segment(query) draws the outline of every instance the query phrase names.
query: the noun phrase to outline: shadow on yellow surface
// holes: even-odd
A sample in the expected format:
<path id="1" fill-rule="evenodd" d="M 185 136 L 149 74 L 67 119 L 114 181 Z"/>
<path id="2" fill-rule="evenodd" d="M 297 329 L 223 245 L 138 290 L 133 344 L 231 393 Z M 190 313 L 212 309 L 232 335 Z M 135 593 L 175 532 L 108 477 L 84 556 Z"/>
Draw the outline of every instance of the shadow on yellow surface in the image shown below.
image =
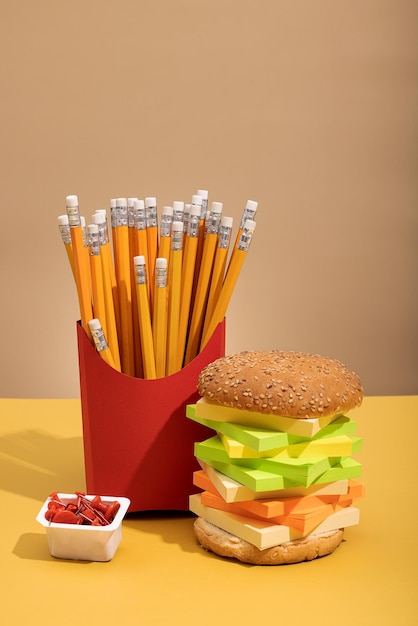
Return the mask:
<path id="1" fill-rule="evenodd" d="M 38 500 L 42 502 L 53 491 L 72 492 L 76 490 L 82 491 L 85 485 L 82 443 L 82 437 L 64 438 L 54 436 L 47 432 L 35 430 L 27 430 L 6 435 L 0 438 L 0 489 Z"/>

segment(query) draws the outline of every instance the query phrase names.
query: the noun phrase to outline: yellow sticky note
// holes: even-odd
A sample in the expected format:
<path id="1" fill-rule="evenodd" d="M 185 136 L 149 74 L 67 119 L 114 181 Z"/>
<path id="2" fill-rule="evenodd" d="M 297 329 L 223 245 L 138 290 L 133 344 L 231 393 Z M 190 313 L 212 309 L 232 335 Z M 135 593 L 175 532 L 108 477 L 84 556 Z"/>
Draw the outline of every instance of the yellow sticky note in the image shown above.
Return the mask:
<path id="1" fill-rule="evenodd" d="M 263 451 L 257 451 L 220 432 L 219 436 L 229 457 L 232 458 L 266 458 L 274 456 L 285 458 L 293 458 L 304 457 L 308 458 L 325 456 L 330 457 L 334 457 L 349 456 L 358 451 L 361 444 L 361 438 L 346 435 L 342 435 L 335 437 L 329 437 L 301 442 Z"/>

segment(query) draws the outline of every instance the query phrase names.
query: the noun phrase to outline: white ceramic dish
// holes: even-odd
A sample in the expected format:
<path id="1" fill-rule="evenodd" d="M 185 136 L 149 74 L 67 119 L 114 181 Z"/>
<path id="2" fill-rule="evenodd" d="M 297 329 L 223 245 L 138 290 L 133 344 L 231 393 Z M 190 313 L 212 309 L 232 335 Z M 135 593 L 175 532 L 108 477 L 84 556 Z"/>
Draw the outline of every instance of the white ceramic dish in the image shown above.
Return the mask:
<path id="1" fill-rule="evenodd" d="M 64 559 L 98 561 L 108 561 L 112 559 L 120 543 L 122 536 L 122 521 L 131 502 L 128 498 L 120 497 L 101 496 L 101 500 L 107 504 L 118 500 L 120 507 L 114 519 L 109 525 L 101 526 L 66 524 L 49 522 L 45 517 L 45 513 L 48 509 L 49 497 L 45 502 L 35 519 L 45 528 L 50 552 L 53 557 Z M 65 504 L 76 501 L 76 494 L 57 493 L 59 499 Z M 94 495 L 85 495 L 90 500 L 94 499 Z"/>

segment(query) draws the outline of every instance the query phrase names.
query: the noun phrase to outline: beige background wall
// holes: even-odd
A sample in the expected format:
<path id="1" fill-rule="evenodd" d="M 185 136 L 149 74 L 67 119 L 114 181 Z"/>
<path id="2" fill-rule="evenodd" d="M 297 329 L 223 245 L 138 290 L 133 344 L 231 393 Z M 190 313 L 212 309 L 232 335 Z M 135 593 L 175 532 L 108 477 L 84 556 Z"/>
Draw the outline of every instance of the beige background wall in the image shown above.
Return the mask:
<path id="1" fill-rule="evenodd" d="M 279 348 L 320 352 L 338 358 L 361 374 L 367 394 L 418 394 L 417 295 L 417 117 L 418 3 L 401 0 L 232 1 L 228 0 L 97 0 L 23 0 L 1 3 L 0 39 L 1 55 L 1 216 L 0 242 L 1 312 L 1 358 L 0 397 L 75 397 L 79 394 L 75 326 L 78 315 L 76 294 L 57 226 L 57 216 L 65 211 L 65 195 L 78 193 L 82 212 L 88 218 L 96 208 L 108 207 L 110 197 L 157 195 L 159 207 L 177 200 L 189 201 L 197 188 L 209 189 L 210 199 L 224 202 L 224 212 L 238 220 L 247 199 L 258 200 L 257 232 L 228 313 L 227 351 Z"/>

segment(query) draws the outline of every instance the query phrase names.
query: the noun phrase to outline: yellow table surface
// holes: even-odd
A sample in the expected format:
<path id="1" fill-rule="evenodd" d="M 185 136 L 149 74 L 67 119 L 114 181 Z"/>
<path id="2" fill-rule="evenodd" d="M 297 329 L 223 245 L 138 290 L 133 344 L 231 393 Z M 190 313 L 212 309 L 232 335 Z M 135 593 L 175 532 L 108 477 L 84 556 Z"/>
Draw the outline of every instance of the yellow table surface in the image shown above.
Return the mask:
<path id="1" fill-rule="evenodd" d="M 50 557 L 44 528 L 34 520 L 48 494 L 55 490 L 72 492 L 85 489 L 80 404 L 78 400 L 0 400 L 0 436 L 1 526 L 0 539 L 1 617 L 4 624 L 58 625 L 77 624 L 107 625 L 125 623 L 147 625 L 172 623 L 210 625 L 234 623 L 251 624 L 391 625 L 404 626 L 418 623 L 417 484 L 418 396 L 393 397 L 366 397 L 362 406 L 351 414 L 357 421 L 357 434 L 363 437 L 363 450 L 354 457 L 363 463 L 363 479 L 366 484 L 366 497 L 361 503 L 361 524 L 345 530 L 345 541 L 332 556 L 297 565 L 273 567 L 250 566 L 217 557 L 200 549 L 192 532 L 193 516 L 187 513 L 149 513 L 129 515 L 124 519 L 122 541 L 113 560 L 106 563 L 66 561 Z"/>

